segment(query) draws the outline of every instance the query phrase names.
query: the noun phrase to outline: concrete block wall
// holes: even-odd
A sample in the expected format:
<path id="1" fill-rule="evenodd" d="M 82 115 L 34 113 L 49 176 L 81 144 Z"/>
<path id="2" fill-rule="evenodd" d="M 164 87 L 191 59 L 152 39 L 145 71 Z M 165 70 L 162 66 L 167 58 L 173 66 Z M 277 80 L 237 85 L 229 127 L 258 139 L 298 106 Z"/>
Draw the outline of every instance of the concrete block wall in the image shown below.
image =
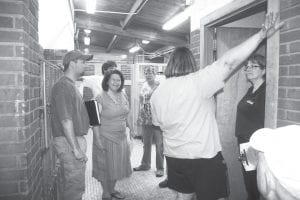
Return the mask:
<path id="1" fill-rule="evenodd" d="M 190 49 L 192 52 L 195 58 L 197 66 L 200 67 L 200 29 L 197 29 L 193 30 L 190 34 Z"/>
<path id="2" fill-rule="evenodd" d="M 281 20 L 286 21 L 285 27 L 281 30 L 280 37 L 280 69 L 279 73 L 278 110 L 278 117 L 277 126 L 282 126 L 290 124 L 300 124 L 300 0 L 281 0 L 280 7 L 280 14 Z"/>
<path id="3" fill-rule="evenodd" d="M 19 199 L 34 200 L 41 199 L 42 190 L 41 186 L 42 174 L 41 146 L 40 109 L 41 102 L 40 87 L 40 70 L 39 61 L 41 54 L 41 49 L 38 43 L 38 0 L 0 0 L 0 161 L 0 199 L 11 200 Z"/>

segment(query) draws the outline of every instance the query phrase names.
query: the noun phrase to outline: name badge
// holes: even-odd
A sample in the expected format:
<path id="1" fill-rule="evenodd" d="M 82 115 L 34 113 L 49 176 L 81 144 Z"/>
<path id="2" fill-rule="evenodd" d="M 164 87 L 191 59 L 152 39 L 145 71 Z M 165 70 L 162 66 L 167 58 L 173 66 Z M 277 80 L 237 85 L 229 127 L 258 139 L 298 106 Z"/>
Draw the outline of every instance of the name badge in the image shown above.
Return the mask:
<path id="1" fill-rule="evenodd" d="M 249 100 L 246 101 L 246 102 L 251 105 L 255 104 L 254 103 L 253 101 Z"/>

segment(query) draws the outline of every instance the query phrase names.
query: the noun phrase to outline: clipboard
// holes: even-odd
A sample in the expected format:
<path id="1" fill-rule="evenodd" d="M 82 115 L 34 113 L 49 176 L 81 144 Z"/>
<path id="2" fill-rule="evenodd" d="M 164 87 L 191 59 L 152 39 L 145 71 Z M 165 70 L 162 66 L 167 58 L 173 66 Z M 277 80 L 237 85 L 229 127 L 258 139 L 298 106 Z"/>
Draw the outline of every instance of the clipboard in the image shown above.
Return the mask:
<path id="1" fill-rule="evenodd" d="M 247 143 L 241 143 L 239 147 L 240 151 L 239 161 L 241 162 L 246 172 L 247 171 L 251 171 L 256 170 L 257 162 L 257 156 L 255 150 L 250 146 L 249 142 Z"/>

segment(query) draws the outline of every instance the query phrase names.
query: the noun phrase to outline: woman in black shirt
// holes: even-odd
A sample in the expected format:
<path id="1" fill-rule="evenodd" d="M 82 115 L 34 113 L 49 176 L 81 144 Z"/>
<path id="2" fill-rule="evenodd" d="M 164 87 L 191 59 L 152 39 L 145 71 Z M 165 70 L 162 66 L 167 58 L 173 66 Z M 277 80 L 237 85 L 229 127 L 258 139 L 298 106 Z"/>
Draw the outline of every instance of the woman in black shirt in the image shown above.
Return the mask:
<path id="1" fill-rule="evenodd" d="M 251 56 L 248 60 L 246 65 L 244 69 L 246 73 L 246 78 L 252 85 L 249 89 L 245 95 L 240 101 L 237 108 L 236 127 L 236 132 L 235 132 L 239 145 L 243 143 L 249 142 L 250 137 L 256 130 L 264 127 L 265 100 L 265 90 L 266 86 L 265 81 L 266 66 L 265 61 L 265 57 L 257 54 Z M 257 186 L 256 177 L 256 170 L 247 171 L 243 168 L 242 168 L 244 180 L 248 196 L 247 200 L 258 200 L 260 196 Z"/>

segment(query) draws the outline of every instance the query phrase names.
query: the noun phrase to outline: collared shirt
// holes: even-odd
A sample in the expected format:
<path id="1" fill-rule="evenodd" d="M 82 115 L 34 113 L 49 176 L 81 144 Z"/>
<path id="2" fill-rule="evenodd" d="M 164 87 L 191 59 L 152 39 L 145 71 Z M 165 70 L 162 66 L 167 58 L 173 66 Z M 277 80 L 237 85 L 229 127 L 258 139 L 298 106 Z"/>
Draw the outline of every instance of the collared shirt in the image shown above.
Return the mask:
<path id="1" fill-rule="evenodd" d="M 185 159 L 210 158 L 214 157 L 221 149 L 219 134 L 215 114 L 215 105 L 214 94 L 224 86 L 222 71 L 227 69 L 215 63 L 207 67 L 198 71 L 184 76 L 168 78 L 157 88 L 150 99 L 152 111 L 152 120 L 153 124 L 160 127 L 163 131 L 164 149 L 164 153 L 166 156 Z"/>
<path id="2" fill-rule="evenodd" d="M 243 143 L 248 142 L 252 134 L 257 130 L 264 127 L 265 105 L 265 92 L 266 86 L 265 82 L 253 93 L 252 94 L 253 88 L 253 87 L 249 88 L 249 89 L 245 95 L 240 101 L 237 107 L 236 126 L 235 133 L 239 143 Z"/>
<path id="3" fill-rule="evenodd" d="M 72 120 L 74 128 L 74 132 L 75 136 L 81 136 L 87 134 L 89 126 L 89 120 L 86 108 L 84 104 L 81 96 L 78 90 L 75 85 L 75 82 L 69 78 L 64 76 L 52 87 L 51 102 L 51 117 L 52 133 L 54 137 L 61 136 L 65 136 L 64 131 L 62 124 L 62 121 L 66 119 Z"/>

